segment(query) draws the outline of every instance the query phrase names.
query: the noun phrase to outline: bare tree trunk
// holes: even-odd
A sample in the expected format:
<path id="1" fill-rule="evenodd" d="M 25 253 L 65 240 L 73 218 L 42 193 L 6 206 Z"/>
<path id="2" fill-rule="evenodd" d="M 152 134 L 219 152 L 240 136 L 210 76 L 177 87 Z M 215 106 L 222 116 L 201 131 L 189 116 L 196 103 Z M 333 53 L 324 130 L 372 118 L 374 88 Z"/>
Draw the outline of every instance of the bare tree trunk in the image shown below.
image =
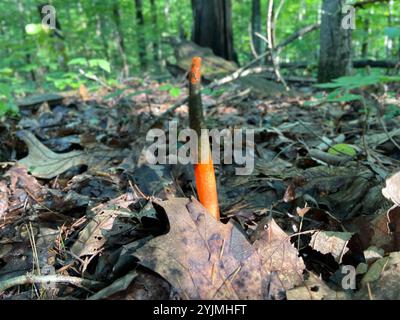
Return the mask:
<path id="1" fill-rule="evenodd" d="M 157 6 L 155 2 L 155 0 L 150 0 L 151 10 L 152 23 L 154 30 L 153 38 L 152 42 L 153 52 L 153 56 L 154 64 L 155 62 L 157 68 L 159 68 L 161 56 L 160 51 L 160 44 L 158 22 L 158 17 Z"/>
<path id="2" fill-rule="evenodd" d="M 22 39 L 24 40 L 26 39 L 25 32 L 25 28 L 24 9 L 25 11 L 22 1 L 19 1 L 18 4 L 18 9 L 20 16 L 20 20 L 22 35 Z M 25 56 L 26 63 L 29 65 L 31 64 L 31 57 L 29 53 L 28 52 Z M 31 70 L 30 73 L 31 79 L 32 81 L 36 81 L 36 76 L 34 70 Z"/>
<path id="3" fill-rule="evenodd" d="M 94 20 L 95 22 L 96 36 L 101 39 L 103 50 L 102 50 L 105 58 L 109 61 L 110 59 L 109 52 L 109 48 L 106 35 L 106 30 L 104 18 L 102 14 L 105 10 L 107 7 L 107 5 L 100 2 L 98 2 L 102 0 L 95 0 L 92 4 L 92 9 L 95 14 Z"/>
<path id="4" fill-rule="evenodd" d="M 251 29 L 252 41 L 256 55 L 258 55 L 262 53 L 262 44 L 261 39 L 255 34 L 260 34 L 261 32 L 261 7 L 260 0 L 252 0 L 252 8 L 251 25 Z"/>
<path id="5" fill-rule="evenodd" d="M 342 10 L 345 0 L 323 0 L 320 34 L 320 53 L 318 75 L 318 82 L 328 82 L 336 78 L 347 75 L 351 72 L 351 29 L 344 29 L 342 26 L 342 21 L 344 17 Z"/>
<path id="6" fill-rule="evenodd" d="M 386 57 L 389 58 L 390 58 L 393 48 L 393 42 L 394 42 L 392 38 L 388 36 L 385 37 L 385 41 Z M 393 23 L 393 3 L 394 2 L 390 1 L 388 3 L 388 27 L 392 27 Z"/>
<path id="7" fill-rule="evenodd" d="M 233 40 L 233 35 L 231 13 L 231 0 L 192 0 L 193 18 L 194 23 L 193 27 L 192 38 L 193 42 L 201 46 L 211 48 L 216 55 L 226 59 L 226 60 L 237 61 L 237 57 L 234 51 Z"/>
<path id="8" fill-rule="evenodd" d="M 118 3 L 115 3 L 112 8 L 114 21 L 116 26 L 117 34 L 117 43 L 118 49 L 120 53 L 123 66 L 123 73 L 127 78 L 129 74 L 129 64 L 128 66 L 125 50 L 125 44 L 122 27 L 121 24 L 120 11 L 118 5 Z"/>
<path id="9" fill-rule="evenodd" d="M 142 0 L 135 0 L 136 14 L 136 19 L 138 27 L 137 29 L 137 33 L 138 49 L 140 65 L 143 71 L 147 68 L 147 61 L 146 46 L 144 32 L 144 25 L 145 25 L 143 13 L 143 5 Z"/>
<path id="10" fill-rule="evenodd" d="M 370 20 L 367 16 L 363 22 L 363 29 L 364 33 L 361 51 L 361 54 L 362 58 L 366 58 L 368 57 L 369 45 L 369 38 L 370 24 Z"/>

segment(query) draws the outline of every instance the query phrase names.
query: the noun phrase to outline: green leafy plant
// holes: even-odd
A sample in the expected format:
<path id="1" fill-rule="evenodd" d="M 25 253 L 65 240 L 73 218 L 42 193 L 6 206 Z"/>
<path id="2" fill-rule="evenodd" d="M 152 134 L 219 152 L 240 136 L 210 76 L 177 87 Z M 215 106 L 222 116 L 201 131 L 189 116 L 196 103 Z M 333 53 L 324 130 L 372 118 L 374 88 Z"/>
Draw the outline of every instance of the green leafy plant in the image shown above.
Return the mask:
<path id="1" fill-rule="evenodd" d="M 342 144 L 337 144 L 332 146 L 328 151 L 328 153 L 335 155 L 346 155 L 351 157 L 355 157 L 357 154 L 357 152 L 355 148 L 349 144 L 341 143 Z"/>
<path id="2" fill-rule="evenodd" d="M 353 76 L 347 76 L 338 78 L 329 83 L 317 84 L 316 83 L 315 87 L 323 89 L 328 89 L 333 90 L 326 95 L 319 93 L 314 98 L 312 101 L 308 101 L 304 103 L 304 106 L 313 106 L 318 105 L 325 102 L 349 102 L 358 100 L 362 101 L 364 98 L 360 95 L 351 93 L 351 90 L 357 89 L 374 85 L 377 85 L 400 81 L 400 76 L 389 76 L 377 74 L 366 75 L 358 74 Z"/>

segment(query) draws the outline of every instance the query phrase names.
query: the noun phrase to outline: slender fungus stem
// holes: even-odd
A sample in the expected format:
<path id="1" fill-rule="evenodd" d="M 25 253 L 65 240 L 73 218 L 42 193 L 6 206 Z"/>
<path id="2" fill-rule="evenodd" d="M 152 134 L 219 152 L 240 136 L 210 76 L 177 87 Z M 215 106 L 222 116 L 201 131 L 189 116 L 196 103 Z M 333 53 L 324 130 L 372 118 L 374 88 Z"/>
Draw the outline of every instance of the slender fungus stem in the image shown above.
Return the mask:
<path id="1" fill-rule="evenodd" d="M 201 96 L 201 57 L 194 57 L 192 60 L 192 64 L 191 71 L 189 75 L 189 117 L 190 127 L 195 130 L 199 139 L 198 152 L 197 158 L 199 163 L 194 164 L 195 177 L 198 196 L 201 203 L 215 219 L 219 220 L 220 216 L 215 175 L 208 135 L 202 135 L 200 130 L 205 128 Z"/>

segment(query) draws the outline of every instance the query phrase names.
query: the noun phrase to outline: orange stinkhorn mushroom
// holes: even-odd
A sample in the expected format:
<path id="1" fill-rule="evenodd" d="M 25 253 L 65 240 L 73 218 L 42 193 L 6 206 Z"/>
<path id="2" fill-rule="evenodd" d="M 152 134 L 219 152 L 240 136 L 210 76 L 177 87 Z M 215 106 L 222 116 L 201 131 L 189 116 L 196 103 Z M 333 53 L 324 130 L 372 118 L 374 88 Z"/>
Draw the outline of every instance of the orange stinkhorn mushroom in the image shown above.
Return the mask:
<path id="1" fill-rule="evenodd" d="M 220 217 L 218 202 L 218 198 L 216 182 L 211 150 L 208 135 L 205 138 L 201 133 L 201 128 L 205 129 L 204 119 L 202 106 L 201 93 L 201 57 L 194 57 L 192 60 L 192 66 L 189 75 L 189 120 L 191 128 L 196 131 L 198 138 L 198 152 L 197 156 L 198 160 L 194 167 L 195 176 L 197 191 L 200 203 L 204 206 L 213 217 L 219 221 Z"/>

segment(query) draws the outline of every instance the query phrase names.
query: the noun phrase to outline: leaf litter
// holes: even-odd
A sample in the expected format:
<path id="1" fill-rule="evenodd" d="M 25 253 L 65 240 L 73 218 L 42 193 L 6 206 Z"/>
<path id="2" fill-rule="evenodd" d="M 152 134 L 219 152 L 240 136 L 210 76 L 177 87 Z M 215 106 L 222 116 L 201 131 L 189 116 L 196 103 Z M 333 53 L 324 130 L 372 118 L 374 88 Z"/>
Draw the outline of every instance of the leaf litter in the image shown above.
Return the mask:
<path id="1" fill-rule="evenodd" d="M 168 120 L 175 119 L 183 129 L 187 123 L 187 107 L 184 102 L 172 112 L 168 110 L 182 98 L 183 86 L 178 82 L 172 95 L 156 81 L 134 79 L 114 91 L 104 89 L 85 95 L 85 99 L 72 96 L 47 102 L 46 98 L 21 105 L 21 119 L 7 119 L 7 130 L 0 130 L 1 149 L 0 184 L 0 286 L 2 299 L 273 299 L 399 299 L 398 256 L 400 248 L 399 192 L 400 188 L 398 168 L 400 153 L 393 141 L 400 142 L 396 118 L 386 120 L 387 132 L 383 131 L 376 114 L 371 108 L 368 132 L 363 129 L 363 110 L 354 102 L 324 103 L 316 107 L 306 107 L 309 96 L 298 91 L 293 95 L 278 93 L 279 87 L 269 90 L 256 88 L 258 81 L 251 78 L 225 85 L 223 95 L 210 89 L 204 94 L 208 126 L 215 128 L 249 127 L 255 130 L 255 170 L 251 176 L 236 176 L 231 165 L 216 166 L 222 219 L 221 224 L 209 216 L 196 198 L 192 167 L 183 165 L 150 165 L 143 161 L 146 132 L 153 126 L 167 130 Z M 342 285 L 345 266 L 352 266 L 357 274 L 354 287 L 345 290 Z"/>

